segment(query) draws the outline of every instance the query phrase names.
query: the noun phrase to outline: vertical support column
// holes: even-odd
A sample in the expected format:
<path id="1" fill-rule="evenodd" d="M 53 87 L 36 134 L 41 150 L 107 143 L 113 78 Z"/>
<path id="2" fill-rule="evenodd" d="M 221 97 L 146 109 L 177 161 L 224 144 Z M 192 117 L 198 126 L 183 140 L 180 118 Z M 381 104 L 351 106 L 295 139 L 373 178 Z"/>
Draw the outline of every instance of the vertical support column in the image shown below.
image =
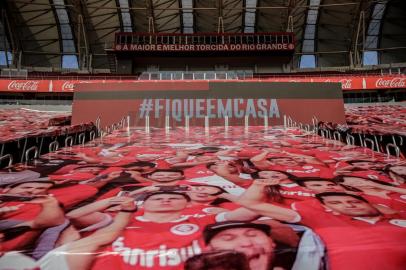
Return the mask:
<path id="1" fill-rule="evenodd" d="M 206 136 L 209 136 L 209 116 L 206 115 L 205 118 L 205 132 Z"/>
<path id="2" fill-rule="evenodd" d="M 87 38 L 86 31 L 82 14 L 78 14 L 78 31 L 77 38 L 78 58 L 79 68 L 82 69 L 87 68 L 85 69 L 90 70 L 91 66 L 91 61 L 89 57 L 89 53 L 88 42 Z M 84 52 L 81 50 L 84 49 Z"/>
<path id="3" fill-rule="evenodd" d="M 294 25 L 293 20 L 293 16 L 291 15 L 289 16 L 288 16 L 287 31 L 288 32 L 292 32 L 293 34 Z"/>
<path id="4" fill-rule="evenodd" d="M 249 129 L 249 117 L 247 114 L 244 118 L 244 134 L 247 135 L 248 135 Z"/>
<path id="5" fill-rule="evenodd" d="M 150 134 L 150 119 L 148 114 L 146 117 L 145 115 L 145 132 L 148 134 Z"/>
<path id="6" fill-rule="evenodd" d="M 128 115 L 126 116 L 127 128 L 127 136 L 129 137 L 131 135 L 130 132 L 130 115 Z"/>
<path id="7" fill-rule="evenodd" d="M 287 127 L 287 119 L 286 115 L 283 115 L 284 125 L 284 129 L 288 128 Z"/>
<path id="8" fill-rule="evenodd" d="M 359 46 L 360 46 L 360 35 L 362 39 L 362 44 L 364 44 L 365 38 L 365 29 L 364 31 L 365 25 L 365 15 L 364 11 L 361 11 L 359 17 L 359 19 L 357 29 L 354 46 L 353 48 L 354 56 L 354 65 L 357 66 L 361 66 L 362 62 L 362 58 Z"/>
<path id="9" fill-rule="evenodd" d="M 187 135 L 189 135 L 189 131 L 190 119 L 188 115 L 185 115 L 185 131 Z"/>
<path id="10" fill-rule="evenodd" d="M 266 132 L 268 129 L 269 124 L 268 123 L 268 117 L 266 114 L 264 117 L 264 128 Z"/>
<path id="11" fill-rule="evenodd" d="M 9 60 L 8 49 L 7 36 L 6 29 L 10 30 L 9 27 L 8 27 L 9 25 L 6 11 L 5 9 L 1 9 L 2 15 L 1 13 L 3 28 L 3 32 L 4 30 L 3 37 L 3 46 L 5 54 L 6 66 L 9 67 Z M 14 38 L 10 35 L 12 35 L 12 32 L 8 31 L 10 32 L 8 33 L 11 37 L 11 38 L 10 42 L 14 42 L 11 40 Z M 12 47 L 11 50 L 12 52 Z"/>
<path id="12" fill-rule="evenodd" d="M 167 134 L 169 133 L 170 125 L 169 117 L 167 114 L 165 117 L 165 133 Z"/>
<path id="13" fill-rule="evenodd" d="M 220 33 L 224 33 L 224 29 L 223 12 L 223 2 L 222 0 L 218 0 L 218 30 L 217 28 L 219 34 Z"/>

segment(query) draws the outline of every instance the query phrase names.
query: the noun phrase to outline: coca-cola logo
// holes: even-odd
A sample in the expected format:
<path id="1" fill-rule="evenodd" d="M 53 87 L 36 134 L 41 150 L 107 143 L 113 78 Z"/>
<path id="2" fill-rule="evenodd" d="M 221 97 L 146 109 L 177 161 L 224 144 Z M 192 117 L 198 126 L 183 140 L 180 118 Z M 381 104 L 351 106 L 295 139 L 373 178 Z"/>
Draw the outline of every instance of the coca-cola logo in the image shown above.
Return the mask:
<path id="1" fill-rule="evenodd" d="M 70 81 L 65 81 L 62 85 L 62 91 L 73 91 L 74 89 L 74 83 Z"/>
<path id="2" fill-rule="evenodd" d="M 405 78 L 396 77 L 391 79 L 380 78 L 376 81 L 375 86 L 378 88 L 401 88 L 405 87 Z"/>
<path id="3" fill-rule="evenodd" d="M 25 91 L 38 91 L 39 83 L 39 81 L 34 81 L 28 80 L 30 81 L 11 81 L 8 85 L 8 90 Z"/>
<path id="4" fill-rule="evenodd" d="M 342 85 L 342 89 L 352 89 L 352 79 L 343 79 L 339 81 Z"/>

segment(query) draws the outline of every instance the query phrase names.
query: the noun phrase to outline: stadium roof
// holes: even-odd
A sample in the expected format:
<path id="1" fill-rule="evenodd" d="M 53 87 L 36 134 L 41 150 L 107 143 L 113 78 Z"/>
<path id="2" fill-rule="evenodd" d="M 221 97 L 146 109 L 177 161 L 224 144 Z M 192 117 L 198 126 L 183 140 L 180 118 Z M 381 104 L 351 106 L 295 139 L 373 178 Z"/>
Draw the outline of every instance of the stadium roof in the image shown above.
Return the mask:
<path id="1" fill-rule="evenodd" d="M 330 67 L 371 65 L 406 62 L 406 0 L 377 1 L 373 0 L 7 0 L 1 2 L 0 41 L 0 65 L 12 64 L 32 67 L 81 68 L 90 66 L 97 69 L 109 69 L 109 59 L 104 49 L 112 47 L 115 32 L 163 32 L 186 33 L 211 32 L 260 32 L 293 31 L 297 41 L 297 45 L 293 65 L 304 67 Z"/>

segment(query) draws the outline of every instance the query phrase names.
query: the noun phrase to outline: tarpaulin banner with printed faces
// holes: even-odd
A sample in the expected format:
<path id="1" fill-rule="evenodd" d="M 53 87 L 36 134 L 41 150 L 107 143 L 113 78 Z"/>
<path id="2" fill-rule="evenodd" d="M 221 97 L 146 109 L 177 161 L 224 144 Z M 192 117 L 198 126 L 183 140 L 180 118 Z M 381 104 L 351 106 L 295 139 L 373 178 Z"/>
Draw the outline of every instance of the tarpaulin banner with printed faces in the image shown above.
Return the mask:
<path id="1" fill-rule="evenodd" d="M 0 269 L 50 269 L 73 270 L 124 269 L 177 270 L 236 269 L 240 270 L 299 269 L 313 270 L 382 269 L 403 270 L 406 262 L 406 163 L 404 159 L 390 158 L 365 148 L 348 145 L 294 129 L 256 127 L 212 127 L 198 127 L 169 129 L 151 129 L 148 134 L 143 128 L 122 129 L 83 145 L 64 148 L 41 157 L 34 162 L 19 164 L 0 172 Z"/>

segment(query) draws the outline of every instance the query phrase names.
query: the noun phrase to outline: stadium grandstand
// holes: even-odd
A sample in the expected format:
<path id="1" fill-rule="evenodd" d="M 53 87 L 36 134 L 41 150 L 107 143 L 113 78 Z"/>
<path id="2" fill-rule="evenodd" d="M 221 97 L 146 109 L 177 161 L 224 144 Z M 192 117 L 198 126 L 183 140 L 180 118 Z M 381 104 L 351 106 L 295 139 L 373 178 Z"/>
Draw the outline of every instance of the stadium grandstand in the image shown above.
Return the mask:
<path id="1" fill-rule="evenodd" d="M 366 270 L 377 269 L 404 270 L 406 264 L 406 1 L 400 0 L 1 0 L 0 5 L 0 270 L 97 270 L 102 269 L 183 270 Z"/>

